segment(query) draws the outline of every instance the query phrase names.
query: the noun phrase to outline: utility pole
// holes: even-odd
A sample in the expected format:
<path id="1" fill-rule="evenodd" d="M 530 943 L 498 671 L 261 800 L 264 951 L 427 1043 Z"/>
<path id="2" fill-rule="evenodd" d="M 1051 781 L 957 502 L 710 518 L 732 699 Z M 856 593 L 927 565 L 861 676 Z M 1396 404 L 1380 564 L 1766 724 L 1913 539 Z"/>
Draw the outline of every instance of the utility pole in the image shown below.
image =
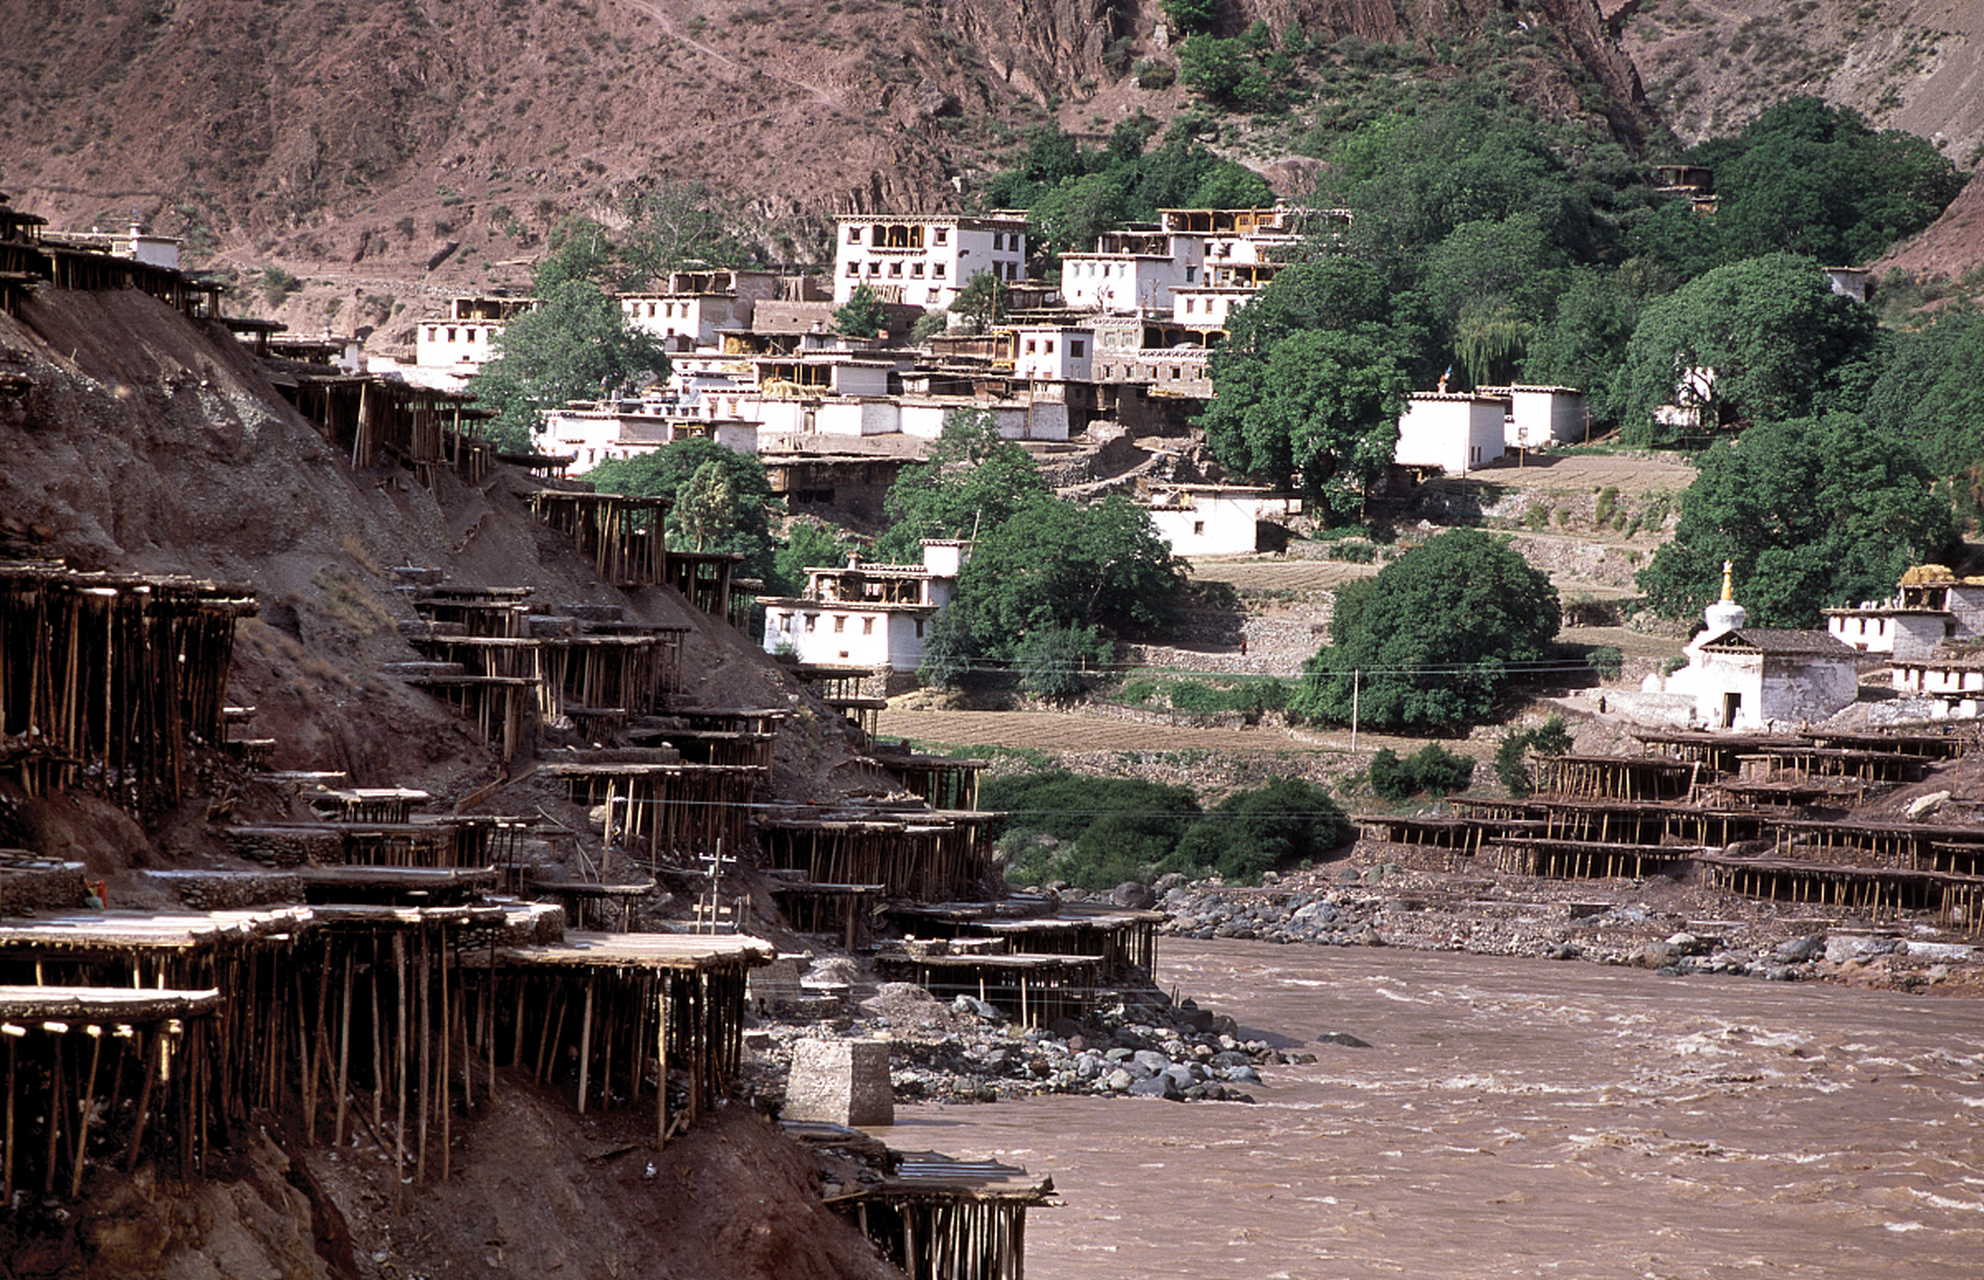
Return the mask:
<path id="1" fill-rule="evenodd" d="M 1361 669 L 1353 668 L 1353 712 L 1350 745 L 1350 751 L 1353 757 L 1356 753 L 1360 704 L 1361 682 Z"/>

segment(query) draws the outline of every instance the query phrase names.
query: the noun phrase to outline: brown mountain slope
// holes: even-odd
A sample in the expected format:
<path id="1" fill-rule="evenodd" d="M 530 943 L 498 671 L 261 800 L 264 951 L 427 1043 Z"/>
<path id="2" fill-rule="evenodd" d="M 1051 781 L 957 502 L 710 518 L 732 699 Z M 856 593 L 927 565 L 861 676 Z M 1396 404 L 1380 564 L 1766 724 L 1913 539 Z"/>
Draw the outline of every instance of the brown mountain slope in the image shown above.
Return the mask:
<path id="1" fill-rule="evenodd" d="M 1157 0 L 774 0 L 742 5 L 693 0 L 330 0 L 305 6 L 242 0 L 18 1 L 0 9 L 0 187 L 62 228 L 123 221 L 134 209 L 217 265 L 246 269 L 272 263 L 336 287 L 284 316 L 299 327 L 381 322 L 395 295 L 518 281 L 551 224 L 574 211 L 613 220 L 629 192 L 657 181 L 700 182 L 746 203 L 747 230 L 775 261 L 809 262 L 824 254 L 824 221 L 840 211 L 955 206 L 957 180 L 990 162 L 1028 126 L 1057 109 L 1065 127 L 1096 133 L 1132 109 L 1168 118 L 1184 92 L 1138 90 L 1129 69 L 1171 42 Z M 1324 45 L 1346 34 L 1414 42 L 1531 22 L 1562 50 L 1562 66 L 1537 56 L 1516 90 L 1548 110 L 1590 112 L 1628 137 L 1646 128 L 1630 66 L 1609 39 L 1592 0 L 1486 0 L 1393 4 L 1385 0 L 1227 0 L 1220 30 L 1300 22 Z M 460 246 L 435 270 L 427 264 L 452 241 Z"/>

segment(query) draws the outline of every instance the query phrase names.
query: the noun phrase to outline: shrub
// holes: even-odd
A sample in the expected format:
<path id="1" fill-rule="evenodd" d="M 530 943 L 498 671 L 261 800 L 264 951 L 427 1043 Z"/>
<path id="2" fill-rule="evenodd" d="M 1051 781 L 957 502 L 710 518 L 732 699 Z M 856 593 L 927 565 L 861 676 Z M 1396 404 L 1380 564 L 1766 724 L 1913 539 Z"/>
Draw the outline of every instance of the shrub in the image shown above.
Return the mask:
<path id="1" fill-rule="evenodd" d="M 1587 655 L 1587 660 L 1592 669 L 1601 679 L 1610 680 L 1619 678 L 1623 668 L 1623 655 L 1619 647 L 1606 645 L 1594 648 Z"/>
<path id="2" fill-rule="evenodd" d="M 1529 757 L 1561 755 L 1571 750 L 1573 742 L 1561 716 L 1552 715 L 1540 726 L 1527 730 L 1510 730 L 1503 738 L 1496 751 L 1493 765 L 1498 779 L 1512 796 L 1528 796 L 1534 789 L 1533 775 L 1529 765 Z"/>
<path id="3" fill-rule="evenodd" d="M 1402 759 L 1389 748 L 1381 749 L 1373 758 L 1369 771 L 1370 782 L 1375 795 L 1396 804 L 1422 792 L 1444 795 L 1463 790 L 1470 784 L 1475 763 L 1473 759 L 1448 750 L 1436 743 L 1428 743 L 1410 758 Z"/>
<path id="4" fill-rule="evenodd" d="M 1139 60 L 1135 67 L 1136 84 L 1141 88 L 1154 91 L 1170 88 L 1177 80 L 1177 69 L 1175 64 L 1163 59 L 1153 57 Z"/>

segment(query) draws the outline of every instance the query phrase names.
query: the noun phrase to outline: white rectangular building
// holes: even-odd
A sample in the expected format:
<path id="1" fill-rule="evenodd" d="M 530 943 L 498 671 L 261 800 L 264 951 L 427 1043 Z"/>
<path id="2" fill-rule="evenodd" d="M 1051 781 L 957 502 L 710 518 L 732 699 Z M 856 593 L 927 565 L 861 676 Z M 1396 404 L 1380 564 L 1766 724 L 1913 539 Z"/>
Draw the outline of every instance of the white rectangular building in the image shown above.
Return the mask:
<path id="1" fill-rule="evenodd" d="M 868 285 L 880 300 L 933 308 L 948 307 L 973 276 L 987 271 L 1004 284 L 1026 280 L 1026 217 L 1020 214 L 976 217 L 940 215 L 864 215 L 843 217 L 838 224 L 833 301 L 844 305 L 859 286 Z"/>
<path id="2" fill-rule="evenodd" d="M 1399 437 L 1393 461 L 1402 466 L 1438 467 L 1449 474 L 1460 475 L 1498 460 L 1504 453 L 1507 400 L 1476 393 L 1412 392 L 1399 423 Z"/>

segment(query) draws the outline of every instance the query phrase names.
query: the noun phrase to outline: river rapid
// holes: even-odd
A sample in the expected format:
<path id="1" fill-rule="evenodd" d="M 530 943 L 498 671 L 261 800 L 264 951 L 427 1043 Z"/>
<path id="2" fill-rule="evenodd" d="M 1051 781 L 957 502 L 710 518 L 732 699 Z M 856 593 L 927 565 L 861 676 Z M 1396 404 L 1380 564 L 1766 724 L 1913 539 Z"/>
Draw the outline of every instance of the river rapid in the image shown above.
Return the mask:
<path id="1" fill-rule="evenodd" d="M 1639 969 L 1453 954 L 1164 940 L 1159 981 L 1240 1022 L 1243 1036 L 1317 1055 L 1314 1064 L 1265 1067 L 1257 1105 L 1049 1096 L 974 1107 L 900 1107 L 889 1144 L 1015 1162 L 1054 1177 L 1063 1205 L 1029 1215 L 1026 1269 L 1033 1280 L 1145 1277 L 1426 1278 L 1576 1277 L 1585 1280 L 1817 1277 L 1975 1280 L 1984 1274 L 1984 1003 L 1827 986 L 1702 977 L 1674 978 Z M 1335 1032 L 1369 1045 L 1317 1042 Z"/>

